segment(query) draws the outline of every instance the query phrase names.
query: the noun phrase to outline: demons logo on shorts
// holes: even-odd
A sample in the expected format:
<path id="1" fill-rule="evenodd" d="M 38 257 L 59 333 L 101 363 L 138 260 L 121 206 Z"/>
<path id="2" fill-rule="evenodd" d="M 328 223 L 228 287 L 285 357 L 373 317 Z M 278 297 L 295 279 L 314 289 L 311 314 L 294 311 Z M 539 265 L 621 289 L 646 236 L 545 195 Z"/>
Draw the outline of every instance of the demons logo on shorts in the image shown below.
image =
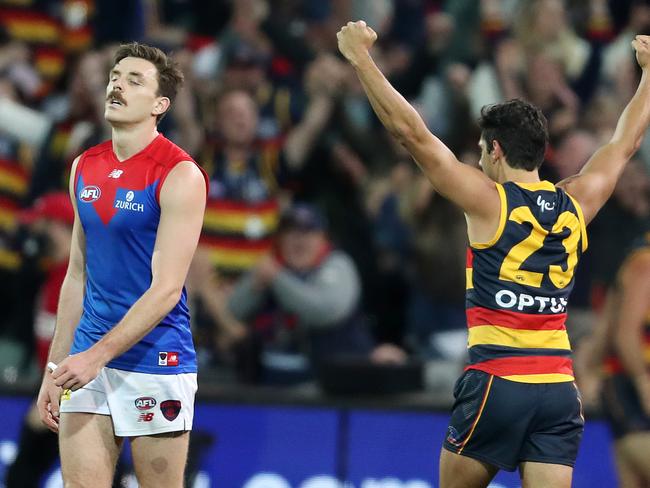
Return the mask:
<path id="1" fill-rule="evenodd" d="M 161 402 L 160 406 L 163 416 L 169 421 L 173 421 L 178 415 L 181 409 L 181 401 L 177 400 L 168 400 Z"/>

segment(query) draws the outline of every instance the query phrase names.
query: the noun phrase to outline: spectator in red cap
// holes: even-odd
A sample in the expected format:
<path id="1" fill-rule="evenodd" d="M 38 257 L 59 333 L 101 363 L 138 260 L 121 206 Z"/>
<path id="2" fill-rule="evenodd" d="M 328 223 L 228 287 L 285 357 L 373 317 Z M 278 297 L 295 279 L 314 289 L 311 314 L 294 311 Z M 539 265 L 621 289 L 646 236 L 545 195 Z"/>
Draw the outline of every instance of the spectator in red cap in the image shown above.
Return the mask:
<path id="1" fill-rule="evenodd" d="M 37 359 L 41 370 L 45 369 L 49 347 L 54 331 L 59 294 L 67 269 L 71 244 L 72 228 L 74 217 L 74 211 L 67 192 L 53 192 L 45 195 L 36 200 L 33 206 L 23 211 L 19 216 L 20 221 L 27 226 L 33 234 L 42 236 L 45 242 L 46 274 L 38 299 L 34 323 L 34 334 Z M 24 418 L 17 455 L 13 463 L 8 469 L 5 482 L 7 488 L 26 488 L 37 487 L 41 478 L 58 456 L 57 443 L 57 436 L 51 432 L 41 422 L 34 403 Z"/>

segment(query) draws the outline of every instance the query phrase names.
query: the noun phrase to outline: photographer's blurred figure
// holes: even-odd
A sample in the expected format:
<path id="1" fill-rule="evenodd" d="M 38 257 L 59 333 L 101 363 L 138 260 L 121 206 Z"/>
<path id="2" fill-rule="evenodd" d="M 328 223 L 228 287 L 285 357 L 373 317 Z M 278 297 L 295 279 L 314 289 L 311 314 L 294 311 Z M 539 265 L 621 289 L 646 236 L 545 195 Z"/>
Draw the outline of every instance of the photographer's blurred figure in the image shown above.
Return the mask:
<path id="1" fill-rule="evenodd" d="M 322 362 L 347 357 L 370 357 L 379 362 L 401 362 L 405 360 L 404 352 L 389 345 L 375 350 L 371 334 L 363 317 L 360 304 L 361 290 L 358 273 L 350 257 L 334 247 L 327 237 L 325 218 L 314 206 L 297 203 L 281 216 L 274 250 L 237 283 L 228 302 L 228 308 L 234 318 L 247 326 L 241 335 L 246 337 L 240 344 L 240 372 L 246 381 L 280 384 L 292 384 L 311 379 Z"/>
<path id="2" fill-rule="evenodd" d="M 36 200 L 32 207 L 22 212 L 19 217 L 22 224 L 28 226 L 30 233 L 43 242 L 45 249 L 45 278 L 39 294 L 34 322 L 34 335 L 38 364 L 41 371 L 45 370 L 49 348 L 54 332 L 59 293 L 66 273 L 69 260 L 74 212 L 69 196 L 66 192 L 53 192 L 45 195 Z M 25 417 L 21 433 L 17 455 L 13 463 L 8 469 L 6 479 L 6 488 L 28 488 L 40 486 L 39 481 L 58 456 L 57 437 L 40 420 L 35 403 L 33 403 Z"/>

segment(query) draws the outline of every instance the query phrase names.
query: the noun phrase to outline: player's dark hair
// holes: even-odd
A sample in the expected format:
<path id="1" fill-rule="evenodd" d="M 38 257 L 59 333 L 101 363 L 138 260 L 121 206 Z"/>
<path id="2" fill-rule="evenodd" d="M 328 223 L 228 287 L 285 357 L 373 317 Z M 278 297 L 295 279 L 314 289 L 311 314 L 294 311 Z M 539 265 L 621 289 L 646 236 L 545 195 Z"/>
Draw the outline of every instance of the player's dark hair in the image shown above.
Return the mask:
<path id="1" fill-rule="evenodd" d="M 481 110 L 481 116 L 478 122 L 482 132 L 482 137 L 486 144 L 488 151 L 492 152 L 492 144 L 495 139 L 502 149 L 510 167 L 532 171 L 539 168 L 543 161 L 548 139 L 547 121 L 540 109 L 533 105 L 520 99 L 514 99 L 504 103 L 484 106 Z"/>
<path id="2" fill-rule="evenodd" d="M 158 90 L 157 95 L 168 98 L 170 102 L 174 101 L 176 95 L 184 80 L 183 73 L 174 61 L 158 48 L 136 42 L 120 45 L 114 57 L 114 66 L 126 57 L 132 57 L 144 59 L 152 63 L 156 68 L 158 75 Z M 157 123 L 161 120 L 167 112 L 157 116 Z"/>

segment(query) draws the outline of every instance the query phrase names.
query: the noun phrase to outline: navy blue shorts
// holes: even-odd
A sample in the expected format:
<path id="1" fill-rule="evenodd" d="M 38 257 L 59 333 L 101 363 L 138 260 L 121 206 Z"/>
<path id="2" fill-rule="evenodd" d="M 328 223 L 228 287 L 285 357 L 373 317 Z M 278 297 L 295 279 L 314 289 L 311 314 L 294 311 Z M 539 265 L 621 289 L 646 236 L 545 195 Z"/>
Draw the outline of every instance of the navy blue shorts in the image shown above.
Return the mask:
<path id="1" fill-rule="evenodd" d="M 607 378 L 604 382 L 602 392 L 602 399 L 603 411 L 610 425 L 614 437 L 618 439 L 632 433 L 650 431 L 650 419 L 643 410 L 636 388 L 631 380 L 625 375 L 618 374 Z"/>
<path id="2" fill-rule="evenodd" d="M 509 381 L 478 370 L 468 370 L 459 378 L 454 389 L 455 400 L 444 446 L 449 451 L 476 459 L 508 471 L 514 471 L 521 462 L 527 461 L 574 466 L 584 426 L 581 402 L 577 388 L 573 382 L 534 384 Z"/>

